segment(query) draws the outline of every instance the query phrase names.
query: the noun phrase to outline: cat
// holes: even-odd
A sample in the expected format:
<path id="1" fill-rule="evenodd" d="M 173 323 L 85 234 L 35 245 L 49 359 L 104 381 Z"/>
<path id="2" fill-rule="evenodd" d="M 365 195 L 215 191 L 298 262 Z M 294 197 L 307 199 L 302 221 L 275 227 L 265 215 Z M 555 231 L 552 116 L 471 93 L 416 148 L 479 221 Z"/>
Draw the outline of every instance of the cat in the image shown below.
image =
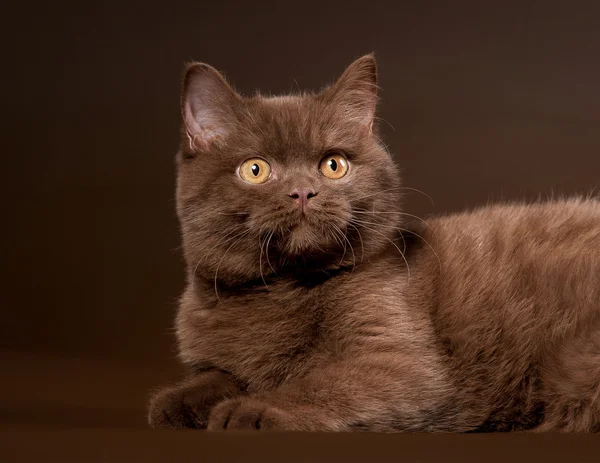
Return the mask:
<path id="1" fill-rule="evenodd" d="M 594 198 L 565 199 L 527 204 L 499 204 L 422 221 L 400 211 L 403 189 L 395 163 L 380 140 L 375 116 L 378 96 L 376 60 L 372 54 L 359 58 L 331 85 L 318 92 L 272 97 L 241 97 L 215 68 L 203 63 L 188 64 L 183 81 L 181 146 L 177 158 L 177 206 L 188 278 L 175 322 L 180 358 L 189 373 L 186 378 L 153 394 L 147 418 L 152 428 L 197 428 L 206 430 L 436 432 L 529 431 L 595 432 L 600 430 L 600 205 Z"/>

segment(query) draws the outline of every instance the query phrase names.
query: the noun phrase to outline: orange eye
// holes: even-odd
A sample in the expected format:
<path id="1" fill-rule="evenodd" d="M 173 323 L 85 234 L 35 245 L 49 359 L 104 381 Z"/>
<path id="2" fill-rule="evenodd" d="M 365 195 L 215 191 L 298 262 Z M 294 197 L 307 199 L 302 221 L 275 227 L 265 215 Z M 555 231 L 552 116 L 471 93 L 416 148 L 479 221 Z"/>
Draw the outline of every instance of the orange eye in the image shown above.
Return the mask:
<path id="1" fill-rule="evenodd" d="M 347 173 L 348 169 L 348 160 L 341 154 L 337 153 L 326 156 L 321 162 L 319 167 L 322 174 L 328 178 L 333 179 L 338 179 L 343 177 Z"/>
<path id="2" fill-rule="evenodd" d="M 266 182 L 269 178 L 271 174 L 271 167 L 265 160 L 258 158 L 253 158 L 245 161 L 239 168 L 239 174 L 242 179 L 249 183 L 256 184 L 260 184 Z"/>

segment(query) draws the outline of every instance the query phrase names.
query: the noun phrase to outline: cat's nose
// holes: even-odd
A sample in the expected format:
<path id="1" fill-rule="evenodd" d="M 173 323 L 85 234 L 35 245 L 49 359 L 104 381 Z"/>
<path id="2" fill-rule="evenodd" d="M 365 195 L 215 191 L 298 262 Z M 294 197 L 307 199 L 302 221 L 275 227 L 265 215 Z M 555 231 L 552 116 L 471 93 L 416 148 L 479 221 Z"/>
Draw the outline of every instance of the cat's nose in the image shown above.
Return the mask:
<path id="1" fill-rule="evenodd" d="M 288 194 L 289 197 L 295 200 L 303 207 L 305 206 L 309 199 L 313 198 L 313 197 L 317 196 L 317 192 L 310 188 L 295 188 L 292 192 Z"/>

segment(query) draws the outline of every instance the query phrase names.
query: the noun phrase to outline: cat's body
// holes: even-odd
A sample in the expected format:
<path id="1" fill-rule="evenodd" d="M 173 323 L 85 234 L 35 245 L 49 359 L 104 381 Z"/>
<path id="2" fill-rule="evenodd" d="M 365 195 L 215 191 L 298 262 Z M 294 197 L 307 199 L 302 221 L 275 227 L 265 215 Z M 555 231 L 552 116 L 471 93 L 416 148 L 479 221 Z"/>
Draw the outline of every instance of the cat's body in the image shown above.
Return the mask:
<path id="1" fill-rule="evenodd" d="M 284 125 L 275 120 L 260 125 L 263 137 L 274 143 L 272 166 L 274 174 L 264 185 L 238 186 L 246 191 L 239 200 L 218 183 L 231 181 L 225 175 L 211 173 L 210 159 L 199 168 L 181 161 L 178 186 L 179 210 L 188 264 L 188 286 L 181 300 L 176 326 L 181 360 L 190 368 L 190 378 L 159 393 L 151 402 L 150 423 L 156 427 L 195 427 L 213 429 L 429 431 L 543 430 L 600 431 L 600 204 L 594 200 L 557 201 L 528 205 L 491 206 L 467 213 L 410 223 L 397 211 L 399 187 L 394 169 L 376 140 L 371 139 L 370 125 L 349 144 L 349 136 L 334 123 L 294 122 L 294 109 L 303 115 L 307 109 L 299 99 L 291 110 L 280 100 L 257 103 L 270 108 L 276 104 Z M 285 201 L 264 206 L 278 215 L 276 225 L 263 223 L 267 208 L 253 216 L 251 208 L 261 208 L 265 198 L 246 198 L 262 187 L 277 188 L 277 182 L 297 182 L 298 177 L 311 187 L 298 217 Z M 358 186 L 320 177 L 314 180 L 301 168 L 307 157 L 319 159 L 344 141 L 352 169 L 342 178 L 365 183 L 358 194 L 349 196 Z M 207 136 L 199 150 L 192 135 L 188 151 L 217 152 L 214 170 L 228 164 L 226 150 L 241 145 L 250 152 L 249 143 L 217 144 Z M 301 162 L 276 156 L 278 149 L 309 151 L 307 146 L 324 145 L 322 152 L 301 157 Z M 327 228 L 312 233 L 328 216 L 310 222 L 311 206 L 316 216 L 327 212 L 346 238 L 334 231 L 327 241 Z M 340 79 L 346 92 L 353 72 L 365 80 L 365 66 L 375 65 L 371 58 L 364 58 Z M 286 178 L 276 159 L 295 173 Z M 347 201 L 331 204 L 341 192 L 344 187 Z M 211 128 L 207 132 L 234 136 L 230 131 Z M 244 241 L 258 221 L 260 232 Z M 321 127 L 326 136 L 315 135 L 311 125 Z M 261 144 L 261 154 L 268 158 L 271 149 Z M 254 111 L 250 119 L 256 123 L 262 113 Z M 369 161 L 360 159 L 360 152 L 369 153 Z"/>

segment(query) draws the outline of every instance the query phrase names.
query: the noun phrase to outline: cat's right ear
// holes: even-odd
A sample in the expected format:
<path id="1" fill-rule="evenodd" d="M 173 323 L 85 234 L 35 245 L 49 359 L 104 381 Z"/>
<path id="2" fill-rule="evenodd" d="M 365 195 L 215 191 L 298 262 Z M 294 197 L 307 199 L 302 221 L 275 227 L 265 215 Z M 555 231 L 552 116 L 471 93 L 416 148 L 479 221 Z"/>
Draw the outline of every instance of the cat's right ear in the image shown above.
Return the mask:
<path id="1" fill-rule="evenodd" d="M 231 87 L 217 70 L 210 65 L 195 62 L 186 66 L 181 95 L 181 109 L 183 122 L 189 145 L 189 149 L 192 153 L 207 151 L 215 145 L 223 145 L 235 122 L 235 106 L 240 101 L 240 97 Z"/>

